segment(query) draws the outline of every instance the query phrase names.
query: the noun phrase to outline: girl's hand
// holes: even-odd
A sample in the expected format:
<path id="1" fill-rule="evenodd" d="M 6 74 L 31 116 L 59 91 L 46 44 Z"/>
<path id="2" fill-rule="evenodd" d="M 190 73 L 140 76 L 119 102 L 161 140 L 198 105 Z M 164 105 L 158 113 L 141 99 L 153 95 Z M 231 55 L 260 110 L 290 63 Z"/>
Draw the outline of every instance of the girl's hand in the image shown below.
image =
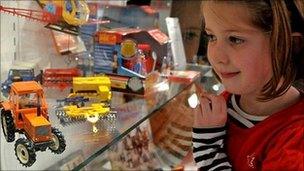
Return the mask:
<path id="1" fill-rule="evenodd" d="M 201 87 L 202 86 L 196 86 L 197 93 L 200 99 L 200 105 L 199 105 L 201 112 L 195 112 L 194 117 L 194 127 L 201 128 L 206 128 L 221 127 L 225 125 L 227 120 L 227 109 L 226 102 L 223 96 L 219 96 L 211 94 L 205 93 Z"/>

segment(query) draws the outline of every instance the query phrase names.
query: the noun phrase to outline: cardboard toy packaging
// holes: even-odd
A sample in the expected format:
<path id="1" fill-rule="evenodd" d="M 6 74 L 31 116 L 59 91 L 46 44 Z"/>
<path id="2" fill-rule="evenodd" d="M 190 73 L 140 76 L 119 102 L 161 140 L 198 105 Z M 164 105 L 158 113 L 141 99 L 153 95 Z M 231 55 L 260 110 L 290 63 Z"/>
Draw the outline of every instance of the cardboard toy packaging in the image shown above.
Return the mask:
<path id="1" fill-rule="evenodd" d="M 109 75 L 115 79 L 125 80 L 124 83 L 127 86 L 118 86 L 115 88 L 124 87 L 119 89 L 126 91 L 128 88 L 133 92 L 141 94 L 145 94 L 147 89 L 145 82 L 146 79 L 151 76 L 155 77 L 155 73 L 161 70 L 163 59 L 168 55 L 168 45 L 169 39 L 167 35 L 163 33 L 158 29 L 147 30 L 124 28 L 117 28 L 115 29 L 98 31 L 95 35 L 94 48 L 94 73 L 97 74 L 103 73 Z M 131 83 L 136 83 L 142 82 L 142 88 L 136 84 L 137 88 L 133 88 L 128 84 L 131 77 L 136 77 L 141 81 L 131 81 Z M 122 77 L 126 77 L 126 79 L 122 79 Z"/>

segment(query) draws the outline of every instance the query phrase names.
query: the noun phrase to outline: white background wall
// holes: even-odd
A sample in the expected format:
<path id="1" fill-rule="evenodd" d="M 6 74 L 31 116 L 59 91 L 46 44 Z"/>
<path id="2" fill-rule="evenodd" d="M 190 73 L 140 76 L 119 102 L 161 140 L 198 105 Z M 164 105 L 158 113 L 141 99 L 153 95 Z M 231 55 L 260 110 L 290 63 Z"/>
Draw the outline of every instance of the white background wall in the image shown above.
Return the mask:
<path id="1" fill-rule="evenodd" d="M 0 31 L 1 29 L 1 34 L 0 39 L 1 37 L 1 67 L 0 65 L 1 73 L 1 79 L 2 81 L 5 77 L 7 73 L 7 71 L 10 67 L 11 66 L 14 59 L 15 57 L 16 59 L 17 54 L 14 55 L 17 51 L 18 46 L 17 43 L 19 40 L 18 36 L 18 32 L 17 30 L 19 26 L 18 20 L 16 17 L 9 15 L 1 13 L 0 14 L 1 26 Z M 17 3 L 14 1 L 0 1 L 0 4 L 4 6 L 12 7 L 17 6 Z M 15 31 L 14 28 L 14 24 L 15 26 Z M 14 44 L 14 40 L 15 38 L 15 42 Z"/>

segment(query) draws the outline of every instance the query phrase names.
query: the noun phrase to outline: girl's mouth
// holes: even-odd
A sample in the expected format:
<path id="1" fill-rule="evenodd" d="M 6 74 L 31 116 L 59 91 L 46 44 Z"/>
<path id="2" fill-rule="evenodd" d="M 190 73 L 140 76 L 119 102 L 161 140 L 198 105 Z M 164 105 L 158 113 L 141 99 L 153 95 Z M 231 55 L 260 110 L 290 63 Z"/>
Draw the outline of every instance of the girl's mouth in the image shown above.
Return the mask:
<path id="1" fill-rule="evenodd" d="M 240 73 L 240 71 L 236 72 L 221 72 L 220 74 L 222 78 L 227 78 L 225 79 L 230 78 L 234 77 Z"/>

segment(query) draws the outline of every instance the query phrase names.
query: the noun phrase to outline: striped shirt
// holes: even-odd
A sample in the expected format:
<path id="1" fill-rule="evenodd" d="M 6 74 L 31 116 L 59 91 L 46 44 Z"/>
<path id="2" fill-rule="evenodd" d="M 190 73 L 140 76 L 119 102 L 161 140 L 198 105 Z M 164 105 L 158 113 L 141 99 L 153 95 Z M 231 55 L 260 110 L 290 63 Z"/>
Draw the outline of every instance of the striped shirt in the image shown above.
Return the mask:
<path id="1" fill-rule="evenodd" d="M 198 167 L 203 170 L 211 170 L 209 171 L 218 170 L 232 170 L 232 166 L 229 162 L 226 152 L 225 153 L 224 141 L 226 134 L 226 127 L 219 127 L 217 128 L 193 128 L 192 136 L 193 138 L 193 151 L 194 159 Z M 242 127 L 249 128 L 253 127 L 255 124 L 267 118 L 268 117 L 262 116 L 256 116 L 250 115 L 241 110 L 237 102 L 238 100 L 233 94 L 227 103 L 227 111 L 229 115 L 231 120 L 236 123 Z"/>

